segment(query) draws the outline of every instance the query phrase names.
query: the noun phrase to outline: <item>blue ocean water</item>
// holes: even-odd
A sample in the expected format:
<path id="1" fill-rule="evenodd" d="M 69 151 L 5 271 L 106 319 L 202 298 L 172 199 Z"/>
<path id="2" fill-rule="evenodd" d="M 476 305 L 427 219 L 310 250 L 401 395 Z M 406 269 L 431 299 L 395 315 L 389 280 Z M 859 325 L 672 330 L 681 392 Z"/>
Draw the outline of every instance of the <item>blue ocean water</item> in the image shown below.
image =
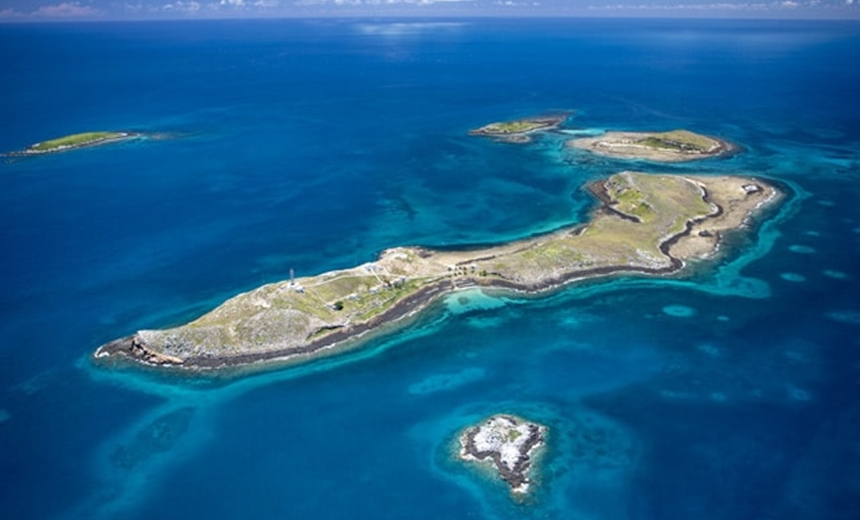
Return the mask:
<path id="1" fill-rule="evenodd" d="M 0 510 L 5 518 L 345 518 L 846 519 L 860 509 L 860 212 L 860 102 L 860 25 L 852 22 L 635 20 L 477 20 L 463 21 L 314 20 L 0 25 L 0 150 L 15 150 L 46 138 L 95 129 L 142 130 L 158 138 L 0 163 L 0 274 L 0 473 Z M 230 381 L 177 378 L 133 370 L 114 372 L 92 366 L 87 357 L 99 344 L 138 330 L 180 324 L 261 283 L 355 265 L 396 244 L 450 247 L 499 242 L 546 231 L 585 219 L 593 201 L 580 188 L 587 181 L 626 169 L 683 173 L 737 173 L 777 179 L 792 193 L 785 205 L 720 263 L 684 280 L 617 279 L 576 286 L 535 301 L 496 295 L 476 308 L 443 303 L 414 325 L 341 357 Z M 535 495 L 523 503 L 511 500 L 503 486 L 454 461 L 451 441 L 463 426 L 495 412 L 517 413 L 549 424 L 551 432 Z M 732 158 L 669 166 L 596 158 L 563 147 L 566 137 L 609 129 L 678 129 L 718 135 L 744 147 Z M 565 132 L 521 147 L 467 136 L 471 127 L 556 110 L 571 110 Z"/>

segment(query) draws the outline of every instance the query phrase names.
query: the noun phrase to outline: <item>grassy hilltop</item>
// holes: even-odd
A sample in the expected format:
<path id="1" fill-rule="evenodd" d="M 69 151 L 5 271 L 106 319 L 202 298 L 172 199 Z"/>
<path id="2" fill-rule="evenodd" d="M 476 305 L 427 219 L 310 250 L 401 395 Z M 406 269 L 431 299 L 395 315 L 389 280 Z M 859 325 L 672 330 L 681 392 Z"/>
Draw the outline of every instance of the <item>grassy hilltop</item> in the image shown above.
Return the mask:
<path id="1" fill-rule="evenodd" d="M 42 142 L 33 145 L 28 148 L 29 150 L 46 152 L 56 149 L 78 147 L 94 144 L 108 140 L 121 138 L 126 136 L 127 134 L 119 132 L 111 132 L 101 131 L 99 132 L 89 132 L 74 134 Z"/>

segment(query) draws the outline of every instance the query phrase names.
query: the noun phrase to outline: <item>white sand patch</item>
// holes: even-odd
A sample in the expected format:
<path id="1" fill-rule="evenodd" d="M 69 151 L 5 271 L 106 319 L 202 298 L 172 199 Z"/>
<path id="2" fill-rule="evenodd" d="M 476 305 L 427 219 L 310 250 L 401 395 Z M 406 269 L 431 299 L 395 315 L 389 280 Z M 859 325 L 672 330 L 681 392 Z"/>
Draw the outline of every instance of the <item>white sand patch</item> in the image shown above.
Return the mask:
<path id="1" fill-rule="evenodd" d="M 458 372 L 437 374 L 428 377 L 409 386 L 408 392 L 413 395 L 425 395 L 443 391 L 447 391 L 481 379 L 486 376 L 486 371 L 481 368 L 468 368 Z"/>
<path id="2" fill-rule="evenodd" d="M 478 329 L 494 328 L 498 327 L 504 324 L 504 319 L 497 317 L 472 317 L 467 320 L 468 325 Z"/>
<path id="3" fill-rule="evenodd" d="M 860 325 L 860 311 L 848 310 L 850 311 L 833 311 L 826 314 L 826 317 L 834 321 L 844 323 Z"/>
<path id="4" fill-rule="evenodd" d="M 585 325 L 599 321 L 601 319 L 592 314 L 581 312 L 576 312 L 574 313 L 570 313 L 560 314 L 558 320 L 559 326 L 566 328 L 573 329 L 580 328 Z"/>
<path id="5" fill-rule="evenodd" d="M 671 390 L 664 390 L 659 390 L 659 395 L 664 398 L 670 400 L 687 400 L 691 399 L 695 397 L 693 393 L 687 392 L 682 392 Z"/>
<path id="6" fill-rule="evenodd" d="M 709 356 L 714 357 L 720 357 L 721 353 L 720 348 L 710 343 L 704 343 L 696 346 L 697 350 Z"/>
<path id="7" fill-rule="evenodd" d="M 796 401 L 807 402 L 811 400 L 811 396 L 809 392 L 801 388 L 791 386 L 788 390 L 789 395 L 791 399 Z"/>
<path id="8" fill-rule="evenodd" d="M 473 311 L 489 310 L 505 306 L 505 302 L 501 299 L 490 296 L 479 289 L 469 289 L 455 292 L 445 297 L 444 301 L 446 306 L 449 311 L 455 314 L 460 314 Z"/>
<path id="9" fill-rule="evenodd" d="M 841 271 L 829 269 L 826 269 L 821 272 L 825 276 L 835 279 L 843 280 L 848 278 L 847 274 Z"/>
<path id="10" fill-rule="evenodd" d="M 720 392 L 714 392 L 710 394 L 711 400 L 716 402 L 720 402 L 722 403 L 727 401 L 727 396 L 724 394 Z"/>
<path id="11" fill-rule="evenodd" d="M 817 252 L 815 249 L 809 246 L 799 245 L 793 245 L 789 247 L 789 251 L 799 254 L 813 254 Z"/>
<path id="12" fill-rule="evenodd" d="M 809 362 L 808 356 L 804 353 L 793 350 L 785 352 L 784 354 L 787 359 L 795 363 L 805 364 Z"/>
<path id="13" fill-rule="evenodd" d="M 729 279 L 722 294 L 735 294 L 739 296 L 755 299 L 769 298 L 771 294 L 770 286 L 766 281 L 750 277 L 735 277 Z"/>
<path id="14" fill-rule="evenodd" d="M 577 137 L 593 137 L 601 135 L 606 133 L 606 129 L 598 128 L 594 128 L 590 129 L 569 129 L 559 130 L 556 132 Z"/>
<path id="15" fill-rule="evenodd" d="M 697 314 L 697 312 L 694 308 L 684 305 L 675 304 L 671 305 L 667 305 L 662 308 L 663 313 L 670 316 L 684 318 L 688 318 L 693 316 Z"/>
<path id="16" fill-rule="evenodd" d="M 791 282 L 802 282 L 806 281 L 806 277 L 797 273 L 793 273 L 787 272 L 779 275 L 784 280 Z"/>

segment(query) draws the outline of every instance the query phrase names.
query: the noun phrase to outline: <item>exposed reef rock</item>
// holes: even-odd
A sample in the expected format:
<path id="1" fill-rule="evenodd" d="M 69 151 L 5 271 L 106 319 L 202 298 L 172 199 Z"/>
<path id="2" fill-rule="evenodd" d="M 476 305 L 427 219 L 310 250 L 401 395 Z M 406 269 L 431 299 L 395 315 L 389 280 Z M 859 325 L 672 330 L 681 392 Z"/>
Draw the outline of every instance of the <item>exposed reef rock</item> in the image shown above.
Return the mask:
<path id="1" fill-rule="evenodd" d="M 183 359 L 154 351 L 148 348 L 140 335 L 133 335 L 113 341 L 100 347 L 94 355 L 96 359 L 107 357 L 111 355 L 122 354 L 128 357 L 149 365 L 180 365 L 184 363 Z"/>
<path id="2" fill-rule="evenodd" d="M 501 479 L 507 483 L 513 493 L 520 494 L 526 493 L 530 490 L 533 454 L 544 444 L 547 431 L 547 427 L 510 415 L 495 415 L 476 426 L 468 429 L 460 436 L 460 456 L 463 460 L 491 463 Z"/>

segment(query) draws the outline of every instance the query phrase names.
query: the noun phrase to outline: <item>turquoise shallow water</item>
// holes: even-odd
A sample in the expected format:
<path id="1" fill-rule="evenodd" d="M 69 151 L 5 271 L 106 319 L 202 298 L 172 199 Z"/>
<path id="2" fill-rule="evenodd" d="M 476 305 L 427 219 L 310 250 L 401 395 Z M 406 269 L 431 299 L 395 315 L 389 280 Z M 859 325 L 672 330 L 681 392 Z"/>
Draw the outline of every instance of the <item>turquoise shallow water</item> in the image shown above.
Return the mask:
<path id="1" fill-rule="evenodd" d="M 860 505 L 858 370 L 860 366 L 858 151 L 860 26 L 835 22 L 502 20 L 439 24 L 358 20 L 0 26 L 0 58 L 7 72 L 0 79 L 0 149 L 13 150 L 53 136 L 93 129 L 133 129 L 167 137 L 0 164 L 0 233 L 4 246 L 0 261 L 0 456 L 2 516 L 12 518 L 655 518 L 843 518 Z M 384 248 L 404 244 L 450 247 L 498 242 L 543 232 L 586 218 L 593 202 L 580 188 L 585 182 L 622 170 L 756 174 L 784 182 L 793 196 L 750 240 L 734 244 L 729 260 L 685 280 L 620 279 L 577 286 L 535 301 L 501 296 L 440 305 L 413 326 L 341 357 L 231 381 L 205 381 L 95 368 L 86 358 L 99 344 L 143 328 L 172 326 L 194 318 L 236 293 L 298 273 L 315 273 L 368 261 Z M 564 148 L 565 135 L 551 135 L 527 146 L 505 145 L 467 136 L 468 130 L 488 122 L 559 109 L 574 111 L 565 132 L 687 128 L 737 141 L 744 150 L 733 158 L 670 166 L 596 158 Z M 537 493 L 525 503 L 512 502 L 501 485 L 452 461 L 450 441 L 463 426 L 495 412 L 514 412 L 549 424 L 551 431 Z"/>

